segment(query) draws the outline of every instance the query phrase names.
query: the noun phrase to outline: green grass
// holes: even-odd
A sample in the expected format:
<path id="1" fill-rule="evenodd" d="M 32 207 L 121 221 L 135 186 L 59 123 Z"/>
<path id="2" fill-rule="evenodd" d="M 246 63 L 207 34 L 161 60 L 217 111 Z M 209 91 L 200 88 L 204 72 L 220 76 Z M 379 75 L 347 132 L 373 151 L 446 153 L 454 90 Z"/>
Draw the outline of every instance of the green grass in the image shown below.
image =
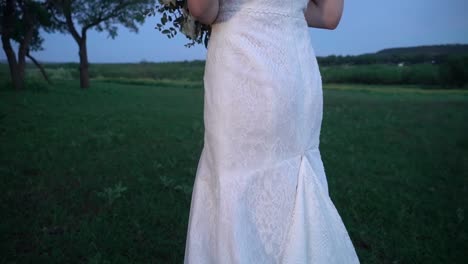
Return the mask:
<path id="1" fill-rule="evenodd" d="M 76 81 L 57 81 L 49 88 L 18 92 L 0 90 L 0 175 L 2 219 L 0 229 L 2 233 L 0 263 L 182 263 L 183 259 L 191 194 L 196 168 L 203 143 L 203 90 L 200 81 L 189 78 L 140 80 L 115 82 L 103 77 L 102 81 L 94 81 L 91 90 L 80 90 Z M 330 188 L 330 194 L 349 232 L 362 263 L 463 263 L 467 246 L 467 215 L 468 123 L 468 91 L 433 91 L 410 88 L 348 85 L 326 85 L 321 148 Z"/>

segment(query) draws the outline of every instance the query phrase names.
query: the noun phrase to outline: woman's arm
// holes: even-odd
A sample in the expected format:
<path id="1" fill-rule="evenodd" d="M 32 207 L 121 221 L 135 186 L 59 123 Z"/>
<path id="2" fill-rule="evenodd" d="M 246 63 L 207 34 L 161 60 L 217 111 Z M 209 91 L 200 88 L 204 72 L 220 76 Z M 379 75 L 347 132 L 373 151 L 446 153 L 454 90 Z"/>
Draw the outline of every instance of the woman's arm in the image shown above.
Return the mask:
<path id="1" fill-rule="evenodd" d="M 213 23 L 216 18 L 218 14 L 219 6 L 219 1 L 217 0 L 188 0 L 188 8 L 191 15 L 198 21 L 204 24 L 209 25 Z"/>
<path id="2" fill-rule="evenodd" d="M 337 27 L 340 21 L 343 12 L 344 0 L 309 0 L 305 13 L 305 17 L 308 25 L 310 27 L 329 29 L 333 30 Z"/>

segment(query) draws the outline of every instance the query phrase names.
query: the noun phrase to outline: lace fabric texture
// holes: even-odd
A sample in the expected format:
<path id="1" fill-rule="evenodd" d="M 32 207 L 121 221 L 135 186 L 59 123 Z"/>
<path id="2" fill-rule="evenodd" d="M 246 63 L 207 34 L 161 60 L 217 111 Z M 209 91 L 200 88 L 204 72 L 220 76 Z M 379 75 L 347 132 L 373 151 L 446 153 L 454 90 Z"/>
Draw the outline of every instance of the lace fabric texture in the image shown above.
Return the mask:
<path id="1" fill-rule="evenodd" d="M 186 242 L 184 264 L 292 263 L 343 264 L 360 263 L 343 222 L 328 194 L 328 185 L 319 149 L 319 138 L 323 112 L 322 80 L 304 16 L 307 0 L 221 0 L 218 17 L 212 27 L 211 38 L 209 42 L 204 77 L 204 144 L 199 161 L 192 196 Z"/>

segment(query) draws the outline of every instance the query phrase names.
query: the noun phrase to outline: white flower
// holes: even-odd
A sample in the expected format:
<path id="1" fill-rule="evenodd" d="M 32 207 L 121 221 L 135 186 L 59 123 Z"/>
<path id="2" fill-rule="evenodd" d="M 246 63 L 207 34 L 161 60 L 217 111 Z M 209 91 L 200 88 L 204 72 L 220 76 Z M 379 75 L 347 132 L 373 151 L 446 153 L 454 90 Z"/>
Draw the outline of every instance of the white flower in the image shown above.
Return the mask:
<path id="1" fill-rule="evenodd" d="M 192 15 L 188 14 L 185 17 L 181 30 L 186 36 L 193 40 L 195 40 L 196 39 L 198 34 L 197 29 L 197 28 L 194 17 Z"/>
<path id="2" fill-rule="evenodd" d="M 160 4 L 161 3 L 166 6 L 171 6 L 169 5 L 176 6 L 176 0 L 160 0 Z"/>

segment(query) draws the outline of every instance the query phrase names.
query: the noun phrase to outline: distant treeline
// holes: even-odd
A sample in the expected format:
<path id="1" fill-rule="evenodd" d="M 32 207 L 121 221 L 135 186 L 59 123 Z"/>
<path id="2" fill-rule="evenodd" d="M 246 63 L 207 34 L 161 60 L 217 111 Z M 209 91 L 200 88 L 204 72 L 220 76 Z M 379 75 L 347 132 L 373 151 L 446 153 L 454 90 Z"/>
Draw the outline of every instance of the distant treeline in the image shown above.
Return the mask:
<path id="1" fill-rule="evenodd" d="M 356 65 L 379 64 L 419 64 L 424 63 L 439 64 L 458 58 L 462 58 L 468 56 L 468 45 L 456 44 L 451 45 L 443 45 L 423 46 L 403 48 L 396 48 L 386 49 L 373 53 L 358 55 L 345 55 L 347 56 L 333 55 L 322 57 L 318 56 L 317 58 L 321 66 L 342 65 Z"/>
<path id="2" fill-rule="evenodd" d="M 435 52 L 424 54 L 414 49 L 410 52 L 400 49 L 395 49 L 389 51 L 385 50 L 379 53 L 354 56 L 331 56 L 318 58 L 322 80 L 326 83 L 341 83 L 409 85 L 422 85 L 428 88 L 463 88 L 468 89 L 468 54 L 448 52 L 442 54 Z M 160 80 L 169 79 L 177 79 L 190 82 L 202 82 L 205 61 L 194 61 L 155 63 L 144 61 L 139 63 L 105 64 L 90 64 L 89 75 L 91 79 L 115 82 L 150 84 Z M 77 63 L 45 63 L 45 69 L 52 80 L 79 80 L 80 76 Z M 27 78 L 40 79 L 40 72 L 29 63 L 26 70 Z M 0 79 L 9 79 L 7 65 L 3 64 L 0 68 Z"/>
<path id="3" fill-rule="evenodd" d="M 446 45 L 429 45 L 425 46 L 407 47 L 394 48 L 384 49 L 375 54 L 403 55 L 427 54 L 432 55 L 453 55 L 468 54 L 468 44 L 448 44 Z"/>
<path id="4" fill-rule="evenodd" d="M 456 58 L 437 65 L 424 63 L 401 66 L 389 64 L 350 65 L 340 65 L 324 66 L 320 67 L 322 80 L 327 83 L 359 83 L 366 84 L 423 85 L 429 88 L 468 88 L 468 60 L 463 61 Z"/>
<path id="5" fill-rule="evenodd" d="M 371 54 L 340 56 L 333 55 L 324 57 L 317 57 L 318 62 L 321 67 L 323 81 L 337 83 L 355 83 L 378 84 L 411 84 L 432 85 L 447 88 L 453 87 L 462 88 L 468 86 L 468 45 L 454 44 L 456 45 L 442 45 L 387 49 Z"/>
<path id="6" fill-rule="evenodd" d="M 410 54 L 406 55 L 384 54 L 363 54 L 361 55 L 348 55 L 344 56 L 338 55 L 332 55 L 324 57 L 317 57 L 319 64 L 324 66 L 345 65 L 359 65 L 382 64 L 419 64 L 424 63 L 437 64 L 441 63 L 446 60 L 447 60 L 448 56 L 444 55 Z"/>

